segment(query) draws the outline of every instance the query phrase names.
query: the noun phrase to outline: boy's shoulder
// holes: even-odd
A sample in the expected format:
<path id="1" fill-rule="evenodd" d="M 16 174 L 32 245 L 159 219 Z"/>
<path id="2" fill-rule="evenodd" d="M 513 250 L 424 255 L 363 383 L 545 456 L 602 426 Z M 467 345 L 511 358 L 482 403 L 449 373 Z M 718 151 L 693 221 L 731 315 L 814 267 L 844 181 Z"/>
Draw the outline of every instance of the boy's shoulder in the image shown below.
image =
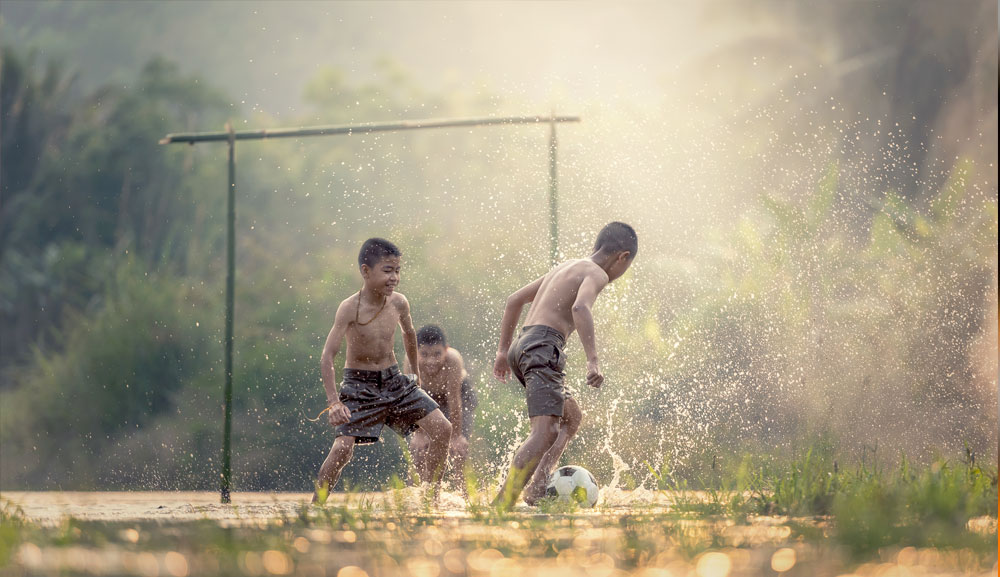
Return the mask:
<path id="1" fill-rule="evenodd" d="M 588 268 L 593 267 L 600 269 L 600 267 L 592 260 L 588 258 L 582 259 L 568 259 L 557 264 L 550 270 L 555 270 L 573 267 L 584 267 Z"/>
<path id="2" fill-rule="evenodd" d="M 392 313 L 398 318 L 409 317 L 410 313 L 410 306 L 407 298 L 401 293 L 394 291 L 387 297 L 386 305 L 385 309 L 391 309 Z"/>
<path id="3" fill-rule="evenodd" d="M 402 307 L 408 309 L 409 305 L 408 300 L 402 293 L 395 291 L 394 290 L 388 298 L 389 299 L 387 304 L 390 304 L 398 308 Z"/>
<path id="4" fill-rule="evenodd" d="M 345 298 L 338 304 L 337 311 L 339 315 L 342 311 L 346 311 L 350 307 L 352 307 L 356 305 L 358 301 L 358 296 L 360 291 L 357 291 Z"/>
<path id="5" fill-rule="evenodd" d="M 453 347 L 448 347 L 446 354 L 448 361 L 456 363 L 460 365 L 463 363 L 463 358 L 459 351 Z"/>
<path id="6" fill-rule="evenodd" d="M 582 272 L 588 276 L 603 277 L 607 281 L 607 272 L 591 259 L 573 259 L 565 261 L 557 265 L 551 270 L 549 274 L 569 269 Z"/>

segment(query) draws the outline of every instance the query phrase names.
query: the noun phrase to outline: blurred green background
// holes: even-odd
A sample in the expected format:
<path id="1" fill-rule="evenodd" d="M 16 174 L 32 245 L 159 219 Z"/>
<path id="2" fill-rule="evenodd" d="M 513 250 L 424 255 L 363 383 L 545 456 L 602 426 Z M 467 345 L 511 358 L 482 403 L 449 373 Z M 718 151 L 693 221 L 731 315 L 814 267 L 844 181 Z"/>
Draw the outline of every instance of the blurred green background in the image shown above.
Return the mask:
<path id="1" fill-rule="evenodd" d="M 822 442 L 849 456 L 877 454 L 923 461 L 968 450 L 995 463 L 997 452 L 997 6 L 987 1 L 810 4 L 720 1 L 615 7 L 578 3 L 366 3 L 6 2 L 0 7 L 2 136 L 0 164 L 0 482 L 3 489 L 216 489 L 221 448 L 226 152 L 224 145 L 159 146 L 167 132 L 253 128 L 487 115 L 580 114 L 583 123 L 559 127 L 560 244 L 564 257 L 585 257 L 603 223 L 621 219 L 637 227 L 641 247 L 633 269 L 599 298 L 595 314 L 606 385 L 602 391 L 578 390 L 586 421 L 564 459 L 591 468 L 604 483 L 655 485 L 646 463 L 692 477 L 710 461 L 738 462 L 738 454 L 791 455 Z M 307 490 L 332 440 L 328 426 L 305 421 L 324 405 L 318 359 L 337 304 L 360 286 L 355 253 L 370 235 L 392 238 L 405 252 L 401 291 L 410 299 L 415 324 L 439 323 L 467 361 L 481 398 L 472 460 L 481 479 L 494 480 L 528 428 L 520 387 L 493 381 L 490 373 L 504 297 L 548 269 L 548 128 L 491 127 L 238 144 L 234 477 L 236 490 Z M 406 471 L 400 443 L 388 432 L 380 445 L 358 450 L 342 481 L 349 487 L 380 487 Z M 575 336 L 569 348 L 568 380 L 580 390 L 585 363 Z"/>

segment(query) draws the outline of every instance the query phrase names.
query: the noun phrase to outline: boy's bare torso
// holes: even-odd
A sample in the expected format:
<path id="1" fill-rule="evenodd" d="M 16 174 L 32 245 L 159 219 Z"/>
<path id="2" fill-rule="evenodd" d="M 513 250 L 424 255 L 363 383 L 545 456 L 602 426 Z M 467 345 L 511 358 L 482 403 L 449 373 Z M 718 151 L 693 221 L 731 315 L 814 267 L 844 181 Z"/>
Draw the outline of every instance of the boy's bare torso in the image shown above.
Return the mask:
<path id="1" fill-rule="evenodd" d="M 358 292 L 344 300 L 340 306 L 346 307 L 350 320 L 345 337 L 347 342 L 345 368 L 364 370 L 380 370 L 397 364 L 394 349 L 394 338 L 396 330 L 399 325 L 404 298 L 401 294 L 394 292 L 386 296 L 384 308 L 378 303 L 366 303 L 363 298 L 359 305 Z"/>
<path id="2" fill-rule="evenodd" d="M 543 325 L 556 329 L 567 339 L 575 329 L 572 311 L 579 289 L 585 278 L 595 275 L 601 278 L 605 285 L 608 281 L 608 275 L 603 269 L 590 259 L 580 259 L 567 261 L 556 266 L 544 276 L 524 322 L 524 326 Z"/>
<path id="3" fill-rule="evenodd" d="M 453 380 L 457 378 L 460 382 L 466 375 L 461 356 L 455 348 L 448 347 L 445 360 L 442 364 L 440 370 L 435 373 L 431 373 L 422 369 L 421 374 L 422 379 L 421 387 L 434 397 L 442 397 L 446 395 L 449 387 Z"/>

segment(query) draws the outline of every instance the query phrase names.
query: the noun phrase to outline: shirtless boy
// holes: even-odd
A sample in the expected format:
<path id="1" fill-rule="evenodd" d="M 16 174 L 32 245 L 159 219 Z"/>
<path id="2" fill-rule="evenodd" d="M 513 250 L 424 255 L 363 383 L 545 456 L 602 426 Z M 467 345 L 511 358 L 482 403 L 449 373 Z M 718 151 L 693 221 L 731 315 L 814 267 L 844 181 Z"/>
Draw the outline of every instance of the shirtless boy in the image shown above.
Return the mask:
<path id="1" fill-rule="evenodd" d="M 508 297 L 501 322 L 499 346 L 494 365 L 494 375 L 504 382 L 512 372 L 525 388 L 530 426 L 529 436 L 514 455 L 510 471 L 493 504 L 500 511 L 510 511 L 527 482 L 531 479 L 524 496 L 525 502 L 532 506 L 544 493 L 548 478 L 572 437 L 576 434 L 582 419 L 580 408 L 563 384 L 565 361 L 563 350 L 567 339 L 576 329 L 587 358 L 587 384 L 598 389 L 605 380 L 600 370 L 591 310 L 597 296 L 608 284 L 621 276 L 630 266 L 637 251 L 637 236 L 632 226 L 613 221 L 598 233 L 593 253 L 588 259 L 570 260 L 556 266 L 545 275 L 526 285 Z M 515 341 L 513 335 L 523 307 L 532 303 L 520 333 Z"/>
<path id="2" fill-rule="evenodd" d="M 336 438 L 319 472 L 319 484 L 332 491 L 343 468 L 352 456 L 355 444 L 377 443 L 385 424 L 404 437 L 418 429 L 428 437 L 426 469 L 420 472 L 422 479 L 436 489 L 443 471 L 451 434 L 451 425 L 435 403 L 418 385 L 419 375 L 413 378 L 400 372 L 393 348 L 396 325 L 401 327 L 406 354 L 411 366 L 418 368 L 416 338 L 407 299 L 395 290 L 400 280 L 400 250 L 385 239 L 371 238 L 362 245 L 358 260 L 364 284 L 361 290 L 340 303 L 321 356 L 321 371 L 329 406 L 328 422 L 335 428 Z M 337 391 L 334 360 L 345 337 L 347 342 L 343 381 L 340 391 Z"/>
<path id="3" fill-rule="evenodd" d="M 471 387 L 461 354 L 454 348 L 448 346 L 444 332 L 437 325 L 426 325 L 417 331 L 418 366 L 421 377 L 420 385 L 439 406 L 451 423 L 452 429 L 449 457 L 448 477 L 461 481 L 468 450 L 468 439 L 473 427 L 474 412 L 478 402 L 475 390 Z M 410 450 L 418 471 L 422 470 L 430 438 L 419 429 L 410 438 Z"/>

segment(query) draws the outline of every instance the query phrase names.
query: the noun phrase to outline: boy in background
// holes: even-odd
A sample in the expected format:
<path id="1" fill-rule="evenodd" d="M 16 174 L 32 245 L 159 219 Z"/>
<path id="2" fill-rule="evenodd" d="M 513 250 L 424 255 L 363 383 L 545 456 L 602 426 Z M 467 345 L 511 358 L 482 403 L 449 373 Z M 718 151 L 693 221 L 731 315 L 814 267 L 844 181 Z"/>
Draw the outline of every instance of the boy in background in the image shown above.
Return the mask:
<path id="1" fill-rule="evenodd" d="M 459 481 L 464 479 L 463 473 L 468 451 L 468 439 L 473 427 L 474 412 L 478 402 L 477 396 L 469 381 L 462 356 L 456 349 L 448 346 L 443 330 L 435 325 L 425 325 L 416 332 L 418 365 L 421 378 L 420 385 L 439 406 L 451 423 L 452 429 L 449 453 L 449 477 Z M 418 429 L 410 438 L 410 450 L 418 472 L 426 467 L 422 464 L 426 459 L 430 438 Z M 465 484 L 459 483 L 463 489 Z"/>

